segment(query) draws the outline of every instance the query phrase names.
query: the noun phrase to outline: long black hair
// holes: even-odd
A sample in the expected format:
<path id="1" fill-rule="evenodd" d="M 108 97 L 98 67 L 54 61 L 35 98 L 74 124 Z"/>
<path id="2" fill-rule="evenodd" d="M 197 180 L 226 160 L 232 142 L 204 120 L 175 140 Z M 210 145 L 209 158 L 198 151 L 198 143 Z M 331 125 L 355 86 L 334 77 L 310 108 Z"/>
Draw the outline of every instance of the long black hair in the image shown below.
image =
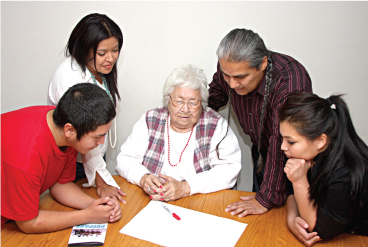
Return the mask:
<path id="1" fill-rule="evenodd" d="M 319 205 L 324 202 L 328 180 L 331 175 L 339 169 L 346 166 L 350 171 L 350 183 L 351 185 L 350 194 L 353 204 L 358 203 L 363 191 L 363 180 L 368 168 L 368 147 L 357 134 L 353 125 L 347 105 L 341 97 L 343 95 L 333 95 L 326 99 L 324 99 L 312 93 L 295 93 L 290 95 L 278 112 L 279 122 L 287 122 L 294 126 L 300 135 L 304 136 L 311 141 L 324 134 L 328 137 L 328 146 L 324 153 L 324 163 L 316 166 L 316 176 L 311 183 L 309 189 L 310 195 L 310 199 L 314 199 L 314 206 Z"/>
<path id="2" fill-rule="evenodd" d="M 97 49 L 100 42 L 111 37 L 116 37 L 119 44 L 119 56 L 123 43 L 123 35 L 121 30 L 118 25 L 107 16 L 103 14 L 94 13 L 88 15 L 81 19 L 79 23 L 76 25 L 71 34 L 65 49 L 65 56 L 72 56 L 80 66 L 85 73 L 86 69 L 86 66 L 90 58 L 90 52 L 93 51 L 94 60 Z M 104 75 L 108 86 L 114 101 L 116 107 L 116 96 L 120 101 L 120 96 L 117 85 L 117 72 L 116 63 L 115 63 L 112 70 L 109 74 Z"/>

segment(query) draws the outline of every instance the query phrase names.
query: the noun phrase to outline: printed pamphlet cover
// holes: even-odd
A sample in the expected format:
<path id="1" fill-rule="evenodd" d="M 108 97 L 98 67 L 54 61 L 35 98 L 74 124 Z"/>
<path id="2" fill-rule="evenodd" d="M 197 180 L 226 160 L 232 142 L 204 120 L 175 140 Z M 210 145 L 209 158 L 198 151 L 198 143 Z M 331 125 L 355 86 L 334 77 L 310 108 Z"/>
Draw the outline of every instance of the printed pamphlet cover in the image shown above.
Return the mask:
<path id="1" fill-rule="evenodd" d="M 104 243 L 107 230 L 108 223 L 104 223 L 106 224 L 89 224 L 74 226 L 71 233 L 69 240 L 68 246 L 102 246 Z"/>

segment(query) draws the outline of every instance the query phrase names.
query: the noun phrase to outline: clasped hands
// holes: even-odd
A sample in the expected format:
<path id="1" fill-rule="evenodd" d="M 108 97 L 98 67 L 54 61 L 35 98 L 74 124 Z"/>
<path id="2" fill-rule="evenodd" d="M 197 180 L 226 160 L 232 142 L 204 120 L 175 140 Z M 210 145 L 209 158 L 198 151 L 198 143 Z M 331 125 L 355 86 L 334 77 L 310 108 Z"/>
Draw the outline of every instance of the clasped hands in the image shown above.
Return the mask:
<path id="1" fill-rule="evenodd" d="M 104 197 L 97 199 L 90 203 L 86 209 L 85 209 L 88 214 L 94 223 L 104 223 L 108 222 L 112 223 L 118 221 L 121 217 L 122 214 L 119 202 L 115 199 L 108 197 Z"/>
<path id="2" fill-rule="evenodd" d="M 147 174 L 143 175 L 140 181 L 140 187 L 149 195 L 152 200 L 171 201 L 179 199 L 188 196 L 190 193 L 190 188 L 189 184 L 185 181 L 179 181 L 169 176 L 166 176 L 160 173 L 159 172 L 159 176 L 151 174 Z"/>
<path id="3" fill-rule="evenodd" d="M 126 196 L 126 195 L 122 190 L 112 186 L 105 184 L 105 185 L 97 187 L 97 195 L 104 201 L 103 205 L 108 206 L 109 206 L 113 209 L 110 210 L 109 222 L 112 223 L 118 221 L 121 217 L 121 210 L 119 201 L 123 202 L 121 203 L 126 203 L 122 196 Z"/>
<path id="4" fill-rule="evenodd" d="M 97 183 L 96 182 L 97 190 L 97 194 L 103 202 L 104 203 L 98 203 L 99 207 L 96 207 L 101 209 L 105 208 L 106 211 L 109 207 L 110 209 L 109 223 L 115 222 L 121 218 L 121 210 L 119 201 L 123 202 L 121 203 L 126 203 L 122 196 L 126 196 L 126 195 L 122 190 L 117 188 L 113 186 L 111 186 L 105 183 L 100 183 L 97 187 Z M 106 207 L 102 207 L 103 204 Z"/>

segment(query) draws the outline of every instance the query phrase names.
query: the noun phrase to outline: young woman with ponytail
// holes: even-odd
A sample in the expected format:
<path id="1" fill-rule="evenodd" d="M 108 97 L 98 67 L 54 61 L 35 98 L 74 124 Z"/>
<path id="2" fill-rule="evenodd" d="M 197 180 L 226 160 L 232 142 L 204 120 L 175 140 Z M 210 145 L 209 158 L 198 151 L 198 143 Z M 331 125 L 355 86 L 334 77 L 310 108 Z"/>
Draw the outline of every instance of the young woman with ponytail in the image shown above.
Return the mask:
<path id="1" fill-rule="evenodd" d="M 217 70 L 210 85 L 209 107 L 217 111 L 222 107 L 229 103 L 229 112 L 233 109 L 245 134 L 249 135 L 252 142 L 252 156 L 254 165 L 253 184 L 253 191 L 257 192 L 255 196 L 239 198 L 241 201 L 229 205 L 225 210 L 241 217 L 251 214 L 264 214 L 273 207 L 283 205 L 286 200 L 288 191 L 286 184 L 287 180 L 283 170 L 286 158 L 281 149 L 281 145 L 277 109 L 283 104 L 290 93 L 297 92 L 312 92 L 311 80 L 305 68 L 296 60 L 289 56 L 268 50 L 260 36 L 251 30 L 243 29 L 234 29 L 223 38 L 217 50 L 218 63 Z"/>
<path id="2" fill-rule="evenodd" d="M 284 170 L 288 178 L 292 182 L 294 193 L 287 198 L 287 222 L 290 229 L 303 243 L 309 246 L 320 240 L 328 240 L 340 234 L 347 232 L 364 235 L 368 235 L 368 147 L 357 134 L 354 127 L 346 104 L 340 95 L 333 95 L 326 99 L 321 98 L 314 94 L 308 93 L 296 93 L 290 95 L 283 106 L 279 110 L 280 132 L 283 138 L 282 149 L 288 158 Z"/>

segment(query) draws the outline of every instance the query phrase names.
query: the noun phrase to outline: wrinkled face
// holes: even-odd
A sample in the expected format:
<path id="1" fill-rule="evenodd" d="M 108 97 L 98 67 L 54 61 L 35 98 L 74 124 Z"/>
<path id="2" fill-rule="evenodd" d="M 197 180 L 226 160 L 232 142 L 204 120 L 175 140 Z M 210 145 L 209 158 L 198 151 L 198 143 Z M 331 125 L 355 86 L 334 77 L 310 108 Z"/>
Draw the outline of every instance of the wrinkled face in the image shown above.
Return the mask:
<path id="1" fill-rule="evenodd" d="M 119 46 L 118 39 L 113 36 L 109 38 L 101 41 L 98 46 L 97 49 L 95 56 L 95 61 L 94 61 L 92 52 L 92 50 L 90 55 L 91 59 L 88 61 L 87 66 L 90 70 L 96 71 L 103 74 L 109 74 L 111 71 L 119 56 Z"/>
<path id="2" fill-rule="evenodd" d="M 219 61 L 222 73 L 225 80 L 236 93 L 240 95 L 246 95 L 251 92 L 258 88 L 265 74 L 265 70 L 267 66 L 267 57 L 265 57 L 259 69 L 253 68 L 250 67 L 247 61 L 237 62 L 230 62 L 223 59 L 219 59 Z"/>
<path id="3" fill-rule="evenodd" d="M 285 121 L 280 123 L 280 132 L 283 138 L 281 148 L 285 154 L 288 158 L 292 158 L 303 159 L 307 161 L 311 160 L 316 157 L 319 152 L 318 145 L 318 140 L 309 140 L 304 136 L 300 135 L 294 126 L 288 122 Z"/>
<path id="4" fill-rule="evenodd" d="M 168 108 L 171 120 L 171 128 L 178 132 L 184 131 L 185 132 L 198 122 L 202 111 L 200 90 L 196 90 L 188 88 L 176 87 L 170 95 L 170 99 L 168 104 Z"/>
<path id="5" fill-rule="evenodd" d="M 71 142 L 72 142 L 71 146 L 75 148 L 79 153 L 85 154 L 99 145 L 104 143 L 106 133 L 107 133 L 111 126 L 111 120 L 109 124 L 99 126 L 96 130 L 88 133 L 83 136 L 82 137 L 79 141 L 76 138 L 76 134 L 75 132 L 73 137 L 72 135 Z"/>

